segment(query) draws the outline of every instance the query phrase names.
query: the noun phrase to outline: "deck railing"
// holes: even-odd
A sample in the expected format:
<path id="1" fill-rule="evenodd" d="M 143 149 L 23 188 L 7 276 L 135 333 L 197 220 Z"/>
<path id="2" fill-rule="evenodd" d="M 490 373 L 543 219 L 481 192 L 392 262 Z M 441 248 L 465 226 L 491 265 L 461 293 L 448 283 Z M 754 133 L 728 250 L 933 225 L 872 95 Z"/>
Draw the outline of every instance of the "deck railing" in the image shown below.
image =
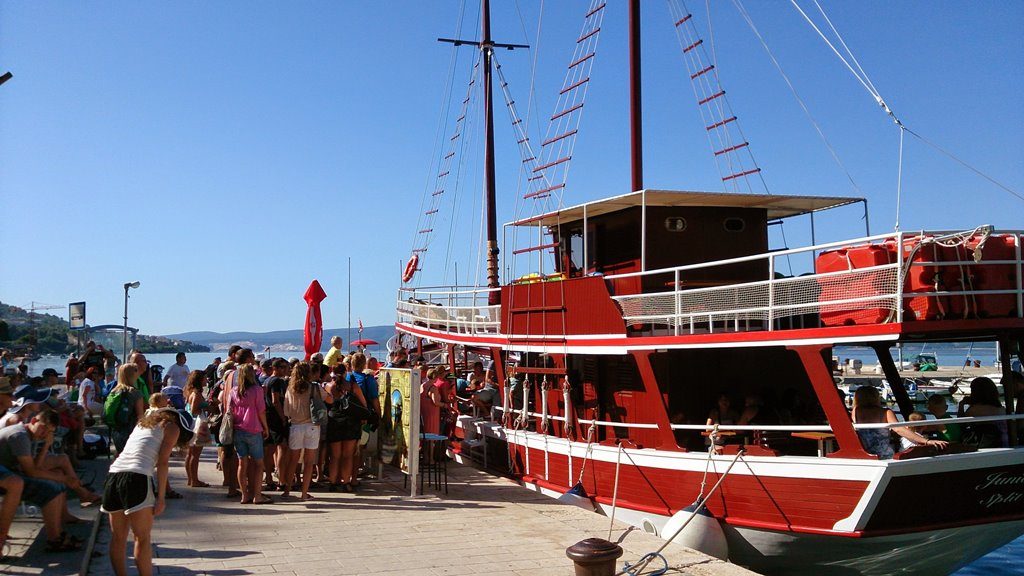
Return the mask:
<path id="1" fill-rule="evenodd" d="M 1013 238 L 1015 257 L 1005 260 L 905 261 L 903 245 L 917 238 L 943 242 L 970 237 L 971 232 L 930 231 L 913 233 L 899 232 L 719 261 L 607 276 L 609 280 L 638 278 L 645 284 L 670 286 L 670 290 L 612 296 L 620 304 L 627 326 L 667 330 L 674 334 L 723 331 L 776 330 L 801 326 L 802 316 L 810 314 L 864 314 L 877 320 L 862 323 L 902 322 L 907 303 L 914 299 L 1011 295 L 1016 299 L 1015 317 L 1024 317 L 1024 277 L 1022 273 L 1022 232 L 999 233 L 1000 237 Z M 815 256 L 822 251 L 870 244 L 882 246 L 887 243 L 896 246 L 894 262 L 866 267 L 789 277 L 776 277 L 778 259 L 809 253 Z M 906 280 L 913 267 L 957 267 L 968 270 L 965 276 L 982 266 L 1004 266 L 1013 271 L 1006 275 L 1013 280 L 1004 289 L 970 289 L 905 292 Z M 706 277 L 731 266 L 763 262 L 768 276 L 764 280 L 707 287 L 688 287 L 687 277 Z M 790 319 L 788 325 L 778 321 Z"/>
<path id="2" fill-rule="evenodd" d="M 898 232 L 730 259 L 647 271 L 605 276 L 608 281 L 637 278 L 643 286 L 666 286 L 670 289 L 611 296 L 620 306 L 626 326 L 656 333 L 678 335 L 702 332 L 768 331 L 818 326 L 818 319 L 826 315 L 864 315 L 851 321 L 860 324 L 902 322 L 908 308 L 937 299 L 968 298 L 980 303 L 986 297 L 998 296 L 1015 301 L 1013 316 L 1024 317 L 1024 262 L 1022 258 L 1023 231 L 1001 232 L 988 238 L 1012 238 L 1014 252 L 1012 259 L 975 261 L 971 260 L 913 259 L 906 261 L 903 246 L 917 239 L 947 243 L 992 231 L 986 227 L 971 231 Z M 398 295 L 397 309 L 398 321 L 459 334 L 494 335 L 500 332 L 500 305 L 489 305 L 490 295 L 499 288 L 443 286 L 423 288 L 401 288 Z M 790 277 L 776 276 L 778 259 L 869 244 L 895 246 L 893 261 L 876 265 Z M 962 278 L 985 277 L 985 273 L 977 274 L 984 266 L 998 266 L 1001 289 L 941 289 L 907 292 L 907 277 L 919 267 L 940 270 L 958 267 Z M 761 280 L 708 286 L 708 278 L 727 277 L 730 266 L 754 266 L 762 262 L 767 276 Z"/>
<path id="3" fill-rule="evenodd" d="M 489 305 L 490 294 L 501 289 L 450 286 L 450 287 L 405 288 L 399 290 L 397 305 L 397 313 L 398 321 L 443 331 L 464 334 L 498 334 L 500 327 L 500 305 Z"/>

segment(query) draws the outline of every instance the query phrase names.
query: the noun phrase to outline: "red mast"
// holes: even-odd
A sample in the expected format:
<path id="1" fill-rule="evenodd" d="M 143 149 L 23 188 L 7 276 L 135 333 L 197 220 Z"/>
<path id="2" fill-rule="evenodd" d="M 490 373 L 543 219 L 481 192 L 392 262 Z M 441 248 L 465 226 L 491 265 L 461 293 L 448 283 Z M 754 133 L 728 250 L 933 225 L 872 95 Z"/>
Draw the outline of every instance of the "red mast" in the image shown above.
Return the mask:
<path id="1" fill-rule="evenodd" d="M 641 63 L 640 0 L 630 0 L 629 7 L 629 48 L 630 114 L 631 142 L 631 166 L 632 186 L 631 191 L 637 191 L 643 189 L 643 165 L 642 142 Z"/>

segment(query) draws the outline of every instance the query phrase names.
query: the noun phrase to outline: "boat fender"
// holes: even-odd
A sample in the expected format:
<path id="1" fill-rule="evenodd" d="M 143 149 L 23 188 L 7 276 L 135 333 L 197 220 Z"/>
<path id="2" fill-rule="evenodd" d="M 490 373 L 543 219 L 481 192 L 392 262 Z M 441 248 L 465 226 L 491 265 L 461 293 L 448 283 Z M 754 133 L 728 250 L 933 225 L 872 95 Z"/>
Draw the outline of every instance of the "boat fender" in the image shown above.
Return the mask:
<path id="1" fill-rule="evenodd" d="M 408 261 L 403 274 L 402 278 L 403 282 L 408 282 L 412 279 L 415 274 L 417 270 L 418 262 L 419 258 L 417 254 L 413 254 Z"/>
<path id="2" fill-rule="evenodd" d="M 596 510 L 594 505 L 587 493 L 581 482 L 578 482 L 569 490 L 556 499 L 560 502 L 573 505 L 593 512 Z"/>
<path id="3" fill-rule="evenodd" d="M 710 556 L 723 560 L 728 560 L 728 544 L 723 530 L 718 520 L 701 504 L 694 503 L 678 511 L 667 521 L 660 534 L 662 538 L 667 539 Z M 686 525 L 679 534 L 675 535 L 685 523 Z"/>

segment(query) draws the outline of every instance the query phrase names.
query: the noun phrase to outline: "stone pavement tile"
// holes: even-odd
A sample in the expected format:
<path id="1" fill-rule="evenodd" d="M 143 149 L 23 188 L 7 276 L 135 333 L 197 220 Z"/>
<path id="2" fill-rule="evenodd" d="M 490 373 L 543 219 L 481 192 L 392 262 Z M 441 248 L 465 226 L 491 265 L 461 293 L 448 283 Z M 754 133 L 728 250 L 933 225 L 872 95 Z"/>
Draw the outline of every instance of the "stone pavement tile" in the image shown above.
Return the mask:
<path id="1" fill-rule="evenodd" d="M 169 503 L 168 511 L 155 522 L 153 541 L 157 543 L 156 562 L 162 574 L 198 575 L 206 569 L 221 576 L 261 573 L 283 576 L 390 575 L 458 576 L 572 574 L 573 566 L 564 554 L 565 548 L 586 537 L 607 535 L 608 518 L 535 495 L 504 479 L 452 463 L 450 495 L 411 499 L 403 497 L 402 476 L 392 473 L 390 481 L 367 481 L 359 494 L 315 493 L 316 501 L 307 503 L 275 497 L 275 504 L 264 506 L 241 505 L 223 498 L 223 488 L 196 489 L 181 487 L 187 498 Z M 635 559 L 662 542 L 637 530 L 626 536 L 624 560 Z M 677 565 L 704 561 L 705 557 L 689 552 L 674 552 L 670 560 Z M 201 463 L 200 476 L 214 479 L 212 450 Z M 100 575 L 107 559 L 94 561 L 93 576 Z M 172 484 L 181 485 L 181 469 L 172 470 Z M 345 546 L 346 539 L 360 537 L 360 546 Z M 624 526 L 617 523 L 614 534 L 622 533 Z"/>

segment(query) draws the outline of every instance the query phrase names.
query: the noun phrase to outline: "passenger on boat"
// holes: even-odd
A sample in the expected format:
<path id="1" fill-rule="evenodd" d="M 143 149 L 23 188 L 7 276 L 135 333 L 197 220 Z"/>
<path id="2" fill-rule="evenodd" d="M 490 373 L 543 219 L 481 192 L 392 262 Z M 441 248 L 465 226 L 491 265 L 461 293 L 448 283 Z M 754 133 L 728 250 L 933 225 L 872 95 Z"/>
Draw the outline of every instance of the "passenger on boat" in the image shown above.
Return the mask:
<path id="1" fill-rule="evenodd" d="M 720 394 L 717 400 L 717 407 L 710 411 L 705 425 L 711 426 L 720 424 L 723 425 L 735 425 L 739 419 L 739 415 L 731 407 L 731 401 L 727 394 Z M 725 443 L 724 438 L 716 435 L 714 442 L 716 452 L 720 452 L 722 447 Z M 709 446 L 712 444 L 712 438 L 710 435 L 705 443 Z"/>
<path id="2" fill-rule="evenodd" d="M 971 394 L 967 396 L 958 404 L 958 415 L 970 417 L 1004 416 L 1005 411 L 1000 401 L 996 384 L 990 379 L 986 377 L 977 377 L 971 383 Z M 965 443 L 977 444 L 979 448 L 985 448 L 1004 447 L 1008 446 L 1008 436 L 1007 421 L 986 422 L 967 424 L 967 430 L 964 436 Z"/>
<path id="3" fill-rule="evenodd" d="M 852 419 L 855 424 L 880 423 L 894 424 L 899 422 L 892 410 L 883 407 L 879 390 L 873 386 L 861 386 L 854 392 Z M 869 429 L 858 429 L 857 433 L 866 451 L 877 456 L 882 459 L 891 459 L 894 454 L 890 430 L 883 428 L 873 428 Z M 916 445 L 928 445 L 943 449 L 948 446 L 948 442 L 941 440 L 931 440 L 909 428 L 896 428 L 892 430 L 900 436 L 909 439 Z"/>
<path id="4" fill-rule="evenodd" d="M 938 425 L 934 426 L 925 426 L 912 428 L 926 438 L 931 438 L 932 434 L 935 433 L 937 428 L 941 428 L 941 426 Z M 912 439 L 905 437 L 900 437 L 900 451 L 906 450 L 915 446 L 920 445 Z M 920 412 L 914 412 L 909 415 L 908 420 L 910 422 L 918 422 L 926 420 L 926 416 Z"/>
<path id="5" fill-rule="evenodd" d="M 727 394 L 720 394 L 717 400 L 717 406 L 709 412 L 706 424 L 710 426 L 717 424 L 728 425 L 735 425 L 740 416 L 731 407 L 731 402 Z"/>
<path id="6" fill-rule="evenodd" d="M 951 420 L 954 418 L 947 412 L 948 406 L 945 398 L 938 394 L 934 394 L 927 399 L 927 407 L 929 412 L 938 420 Z M 961 440 L 962 432 L 960 425 L 948 423 L 944 423 L 944 425 L 939 433 L 940 438 L 952 442 L 958 442 Z"/>
<path id="7" fill-rule="evenodd" d="M 483 382 L 480 389 L 474 391 L 471 397 L 471 402 L 473 407 L 479 409 L 484 415 L 489 415 L 492 407 L 499 396 L 499 390 L 490 372 L 487 377 Z"/>
<path id="8" fill-rule="evenodd" d="M 744 409 L 737 421 L 737 425 L 748 425 L 760 423 L 764 420 L 765 404 L 761 397 L 755 394 L 748 394 L 745 398 Z"/>

